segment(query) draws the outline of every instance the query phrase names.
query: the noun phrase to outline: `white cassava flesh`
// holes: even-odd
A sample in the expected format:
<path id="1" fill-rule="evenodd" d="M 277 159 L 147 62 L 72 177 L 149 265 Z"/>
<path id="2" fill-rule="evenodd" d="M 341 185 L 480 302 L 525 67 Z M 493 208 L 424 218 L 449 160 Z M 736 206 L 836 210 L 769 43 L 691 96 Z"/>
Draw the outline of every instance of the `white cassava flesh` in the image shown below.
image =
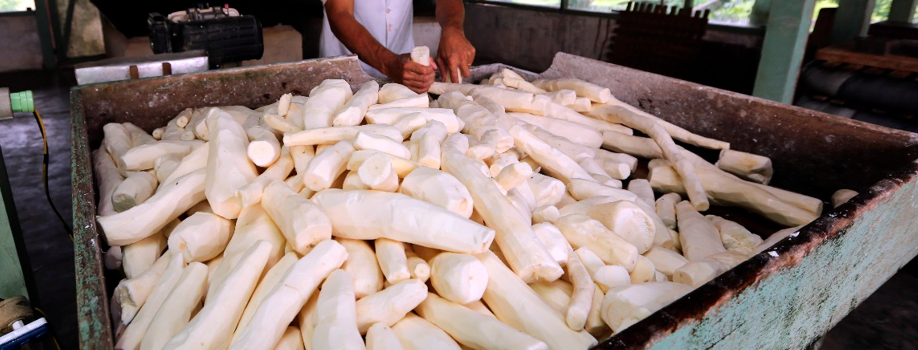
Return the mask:
<path id="1" fill-rule="evenodd" d="M 329 188 L 332 184 L 345 170 L 349 158 L 354 151 L 354 147 L 350 142 L 342 141 L 326 148 L 320 152 L 317 152 L 315 158 L 312 158 L 303 172 L 303 181 L 306 187 L 314 191 L 320 191 Z"/>
<path id="2" fill-rule="evenodd" d="M 701 260 L 712 254 L 720 253 L 725 251 L 719 232 L 716 227 L 693 208 L 690 203 L 684 201 L 676 204 L 676 210 L 680 236 L 680 241 L 684 256 L 690 261 Z"/>
<path id="3" fill-rule="evenodd" d="M 379 266 L 388 283 L 395 284 L 410 278 L 410 274 L 408 269 L 407 260 L 404 243 L 384 238 L 379 238 L 375 240 L 375 251 Z"/>
<path id="4" fill-rule="evenodd" d="M 316 324 L 315 314 L 319 293 L 313 293 L 312 295 L 303 307 L 299 312 L 296 317 L 300 330 L 300 340 L 304 345 L 309 344 L 311 349 L 313 336 Z"/>
<path id="5" fill-rule="evenodd" d="M 536 206 L 542 206 L 549 205 L 553 206 L 559 203 L 566 192 L 565 184 L 559 180 L 534 172 L 533 172 L 527 182 L 529 186 L 536 198 Z"/>
<path id="6" fill-rule="evenodd" d="M 358 131 L 358 132 L 354 139 L 353 144 L 354 148 L 358 150 L 374 150 L 393 155 L 400 158 L 409 159 L 412 157 L 409 149 L 399 141 L 393 140 L 387 137 Z"/>
<path id="7" fill-rule="evenodd" d="M 445 126 L 438 121 L 433 120 L 429 122 L 422 127 L 412 133 L 409 144 L 409 154 L 411 159 L 421 164 L 433 169 L 439 169 L 441 160 L 441 143 L 445 140 L 448 135 Z"/>
<path id="8" fill-rule="evenodd" d="M 120 319 L 121 323 L 127 325 L 131 322 L 139 310 L 145 303 L 150 294 L 156 286 L 159 279 L 165 271 L 173 255 L 168 251 L 159 257 L 153 265 L 135 278 L 121 280 L 116 287 L 113 293 L 120 302 L 121 317 Z"/>
<path id="9" fill-rule="evenodd" d="M 161 349 L 182 327 L 188 323 L 195 308 L 200 302 L 204 292 L 207 275 L 207 268 L 203 263 L 193 262 L 186 267 L 148 326 L 140 346 L 140 350 L 152 350 Z"/>
<path id="10" fill-rule="evenodd" d="M 419 95 L 407 87 L 403 85 L 396 83 L 387 83 L 382 86 L 378 93 L 379 97 L 378 99 L 378 103 L 383 104 L 388 103 L 407 98 L 409 98 Z"/>
<path id="11" fill-rule="evenodd" d="M 773 174 L 773 169 L 771 159 L 767 157 L 749 153 L 733 150 L 726 149 L 721 151 L 718 161 L 715 164 L 718 168 L 744 179 L 762 184 L 768 184 Z"/>
<path id="12" fill-rule="evenodd" d="M 353 142 L 358 132 L 363 132 L 386 137 L 399 142 L 403 139 L 402 135 L 398 128 L 384 124 L 370 124 L 358 126 L 337 126 L 333 127 L 312 129 L 291 133 L 284 134 L 283 141 L 288 147 L 293 146 L 328 145 L 343 141 Z"/>
<path id="13" fill-rule="evenodd" d="M 653 281 L 655 277 L 655 267 L 652 261 L 647 258 L 643 256 L 639 256 L 636 262 L 634 269 L 630 273 L 630 277 L 632 284 L 639 284 Z"/>
<path id="14" fill-rule="evenodd" d="M 100 217 L 97 219 L 104 232 L 109 245 L 121 246 L 139 241 L 159 231 L 169 223 L 194 205 L 205 199 L 205 173 L 203 169 L 185 175 L 166 185 L 143 203 L 123 212 L 112 215 Z"/>
<path id="15" fill-rule="evenodd" d="M 269 166 L 275 162 L 281 154 L 281 145 L 273 131 L 263 127 L 257 126 L 245 130 L 249 137 L 250 141 L 247 147 L 247 155 L 254 164 L 260 167 L 265 167 Z"/>
<path id="16" fill-rule="evenodd" d="M 618 201 L 614 202 L 599 204 L 587 210 L 587 215 L 600 222 L 607 228 L 633 245 L 637 248 L 639 254 L 646 252 L 654 243 L 656 228 L 654 223 L 650 216 L 633 202 L 627 201 Z"/>
<path id="17" fill-rule="evenodd" d="M 542 349 L 547 350 L 548 346 L 544 342 L 517 330 L 491 317 L 483 315 L 464 306 L 442 298 L 431 292 L 424 302 L 418 306 L 417 311 L 420 316 L 444 331 L 461 344 L 474 349 L 514 349 L 527 350 Z"/>
<path id="18" fill-rule="evenodd" d="M 495 240 L 514 271 L 524 280 L 530 282 L 541 280 L 550 281 L 558 278 L 564 273 L 561 268 L 548 253 L 531 229 L 531 220 L 521 215 L 507 198 L 501 194 L 496 183 L 481 172 L 472 160 L 453 150 L 447 150 L 443 155 L 443 169 L 451 174 L 464 184 L 471 194 L 476 207 L 477 211 L 496 233 Z"/>
<path id="19" fill-rule="evenodd" d="M 569 90 L 573 90 L 579 96 L 589 98 L 592 102 L 603 103 L 609 102 L 612 98 L 612 95 L 609 89 L 578 79 L 563 78 L 551 80 L 537 80 L 533 82 L 534 85 L 548 91 L 555 91 L 564 89 Z"/>
<path id="20" fill-rule="evenodd" d="M 858 194 L 858 192 L 852 190 L 846 189 L 841 189 L 832 194 L 831 203 L 834 209 L 841 205 L 847 202 L 852 198 Z"/>
<path id="21" fill-rule="evenodd" d="M 691 203 L 697 210 L 704 211 L 708 209 L 710 204 L 705 193 L 705 189 L 695 171 L 695 166 L 683 154 L 663 126 L 654 119 L 644 116 L 624 107 L 614 106 L 610 107 L 601 107 L 593 113 L 603 119 L 615 122 L 620 122 L 647 134 L 658 144 L 663 153 L 663 157 L 672 163 L 682 182 Z"/>
<path id="22" fill-rule="evenodd" d="M 339 79 L 326 79 L 319 85 L 314 88 L 310 91 L 310 97 L 305 103 L 303 107 L 304 111 L 302 120 L 292 120 L 293 124 L 303 129 L 312 129 L 332 126 L 336 111 L 340 110 L 353 95 L 352 91 L 349 85 L 346 81 Z"/>
<path id="23" fill-rule="evenodd" d="M 407 263 L 411 279 L 419 279 L 422 282 L 427 282 L 430 276 L 430 267 L 426 260 L 422 259 L 416 254 L 412 248 L 406 248 Z"/>
<path id="24" fill-rule="evenodd" d="M 294 326 L 288 326 L 281 338 L 277 344 L 274 348 L 274 350 L 305 350 L 304 344 L 301 336 L 301 332 L 299 328 Z"/>
<path id="25" fill-rule="evenodd" d="M 251 182 L 236 191 L 236 195 L 243 209 L 256 204 L 260 203 L 265 187 L 275 180 L 282 181 L 286 179 L 294 168 L 294 162 L 287 147 L 284 147 L 279 158 L 257 177 Z"/>
<path id="26" fill-rule="evenodd" d="M 137 277 L 152 266 L 160 255 L 166 245 L 166 240 L 161 231 L 152 235 L 140 241 L 121 247 L 122 253 L 122 264 L 125 275 L 128 279 Z"/>
<path id="27" fill-rule="evenodd" d="M 335 239 L 348 251 L 348 259 L 340 269 L 348 272 L 353 280 L 354 285 L 352 289 L 358 300 L 366 296 L 380 291 L 383 287 L 384 281 L 383 276 L 378 265 L 377 258 L 371 246 L 365 241 L 340 238 Z"/>
<path id="28" fill-rule="evenodd" d="M 385 238 L 445 250 L 464 253 L 479 253 L 486 250 L 494 238 L 494 230 L 480 225 L 437 206 L 402 194 L 361 190 L 327 190 L 315 194 L 312 199 L 327 215 L 337 237 L 356 239 L 370 239 Z"/>
<path id="29" fill-rule="evenodd" d="M 332 233 L 332 224 L 329 219 L 318 206 L 294 192 L 285 184 L 279 181 L 273 181 L 265 188 L 262 200 L 262 206 L 281 231 L 289 244 L 300 254 L 304 255 L 313 247 L 321 242 L 330 238 Z"/>
<path id="30" fill-rule="evenodd" d="M 632 179 L 629 183 L 627 189 L 631 192 L 636 194 L 640 200 L 644 201 L 647 204 L 652 207 L 655 205 L 655 200 L 653 190 L 650 185 L 648 181 L 644 179 Z"/>
<path id="31" fill-rule="evenodd" d="M 190 141 L 174 140 L 165 140 L 147 144 L 140 145 L 130 149 L 122 155 L 122 161 L 126 170 L 131 171 L 136 171 L 152 169 L 155 164 L 155 160 L 160 157 L 166 155 L 172 155 L 180 157 L 184 157 L 198 147 L 204 144 L 201 140 Z"/>
<path id="32" fill-rule="evenodd" d="M 440 349 L 447 350 L 458 350 L 462 348 L 447 334 L 444 331 L 414 314 L 409 314 L 392 327 L 392 329 L 406 350 Z"/>
<path id="33" fill-rule="evenodd" d="M 604 295 L 602 306 L 602 318 L 611 327 L 613 331 L 618 332 L 639 321 L 691 291 L 691 287 L 682 284 L 669 282 L 651 282 L 614 288 Z"/>
<path id="34" fill-rule="evenodd" d="M 389 192 L 394 192 L 399 189 L 399 184 L 398 177 L 388 157 L 379 152 L 367 158 L 358 168 L 356 173 L 360 182 L 368 189 Z"/>
<path id="35" fill-rule="evenodd" d="M 185 265 L 182 257 L 177 254 L 171 254 L 167 266 L 161 275 L 144 303 L 115 345 L 115 349 L 132 350 L 139 349 L 145 333 L 150 324 L 164 302 L 182 275 Z"/>
<path id="36" fill-rule="evenodd" d="M 226 348 L 229 344 L 233 332 L 244 310 L 245 303 L 250 297 L 264 269 L 273 248 L 270 243 L 263 241 L 258 241 L 242 255 L 238 263 L 220 284 L 210 286 L 217 291 L 212 296 L 208 297 L 204 307 L 164 345 L 165 349 Z"/>
<path id="37" fill-rule="evenodd" d="M 656 246 L 643 254 L 647 258 L 651 260 L 656 270 L 661 272 L 668 277 L 672 276 L 676 270 L 689 262 L 690 261 L 678 253 L 671 250 Z"/>
<path id="38" fill-rule="evenodd" d="M 403 178 L 422 165 L 407 159 L 401 158 L 382 152 L 370 150 L 360 150 L 353 152 L 346 164 L 346 169 L 352 171 L 357 171 L 362 163 L 371 156 L 378 153 L 386 156 L 389 160 L 398 177 Z"/>
<path id="39" fill-rule="evenodd" d="M 750 255 L 755 251 L 757 246 L 763 242 L 762 238 L 752 233 L 738 223 L 715 216 L 709 215 L 705 217 L 714 224 L 718 230 L 724 246 L 729 251 L 735 251 L 746 255 Z"/>
<path id="40" fill-rule="evenodd" d="M 336 270 L 330 274 L 323 284 L 317 301 L 315 313 L 315 328 L 312 334 L 311 349 L 337 349 L 354 350 L 365 349 L 365 345 L 357 329 L 355 297 L 354 292 L 354 283 L 351 275 L 346 270 Z"/>
<path id="41" fill-rule="evenodd" d="M 716 204 L 736 206 L 752 211 L 780 224 L 793 226 L 806 224 L 816 219 L 818 214 L 784 200 L 773 192 L 749 182 L 745 182 L 734 177 L 730 177 L 714 172 L 707 168 L 697 167 L 697 174 L 708 192 L 708 197 Z M 671 166 L 665 163 L 655 163 L 659 165 L 651 166 L 648 179 L 657 192 L 669 192 L 684 193 L 684 189 L 680 183 L 678 175 Z M 821 205 L 812 208 L 816 210 L 821 210 Z"/>
<path id="42" fill-rule="evenodd" d="M 97 214 L 101 216 L 111 215 L 116 213 L 112 203 L 112 195 L 114 191 L 123 180 L 124 182 L 124 177 L 120 174 L 118 168 L 112 158 L 103 147 L 93 152 L 93 160 L 96 183 L 99 190 L 99 200 Z"/>
<path id="43" fill-rule="evenodd" d="M 366 334 L 366 338 L 365 339 L 367 350 L 404 350 L 404 348 L 396 335 L 389 326 L 383 323 L 376 323 L 369 328 Z"/>
<path id="44" fill-rule="evenodd" d="M 473 207 L 473 199 L 467 188 L 455 177 L 448 173 L 426 167 L 418 167 L 405 176 L 397 192 L 437 205 L 467 219 L 471 216 Z"/>
<path id="45" fill-rule="evenodd" d="M 357 315 L 357 328 L 361 334 L 365 334 L 372 325 L 379 323 L 392 326 L 419 305 L 428 295 L 427 285 L 416 279 L 409 279 L 392 285 L 383 290 L 365 297 L 357 301 L 356 305 Z"/>
<path id="46" fill-rule="evenodd" d="M 169 249 L 182 255 L 187 263 L 195 261 L 204 262 L 214 258 L 223 252 L 233 233 L 234 226 L 233 222 L 215 214 L 203 212 L 198 212 L 182 221 L 172 232 L 168 240 Z"/>
<path id="47" fill-rule="evenodd" d="M 566 265 L 569 257 L 569 253 L 568 250 L 569 244 L 559 229 L 549 222 L 545 222 L 541 223 L 538 223 L 532 226 L 532 230 L 540 241 L 546 246 L 547 250 L 554 259 L 561 265 Z"/>
<path id="48" fill-rule="evenodd" d="M 542 166 L 543 171 L 567 184 L 572 179 L 593 179 L 578 163 L 546 143 L 527 130 L 524 126 L 518 125 L 514 125 L 510 130 L 511 135 L 513 135 L 516 146 L 522 150 Z"/>
<path id="49" fill-rule="evenodd" d="M 582 247 L 587 247 L 594 252 L 606 263 L 624 266 L 628 271 L 633 268 L 638 256 L 638 249 L 620 236 L 610 231 L 600 222 L 582 214 L 573 214 L 560 218 L 555 224 L 575 249 Z"/>
<path id="50" fill-rule="evenodd" d="M 278 282 L 283 280 L 284 276 L 299 259 L 295 252 L 289 252 L 267 271 L 258 283 L 249 301 L 246 305 L 232 338 L 235 341 L 248 324 L 258 307 L 270 291 L 271 292 Z"/>
<path id="51" fill-rule="evenodd" d="M 737 197 L 736 193 L 748 192 L 753 193 L 766 191 L 773 196 L 771 200 L 780 200 L 812 214 L 814 218 L 822 213 L 823 202 L 819 199 L 765 185 L 753 182 L 747 182 L 714 166 L 695 154 L 681 149 L 684 156 L 694 163 L 699 177 L 703 181 L 710 200 L 714 201 L 723 200 L 714 204 L 736 205 L 741 206 L 743 202 L 736 203 L 731 197 Z M 614 150 L 654 160 L 652 162 L 661 162 L 656 158 L 663 158 L 659 147 L 651 139 L 624 135 L 606 135 L 604 146 Z M 680 184 L 671 184 L 673 189 L 662 192 L 684 192 Z M 749 198 L 762 197 L 767 195 L 759 193 L 751 196 L 738 196 L 745 201 Z M 730 185 L 728 189 L 711 189 L 710 186 L 719 187 L 724 183 Z M 674 178 L 666 180 L 679 183 L 680 179 L 674 176 L 667 176 Z M 648 180 L 652 180 L 652 176 L 648 176 Z M 782 208 L 785 203 L 781 203 Z"/>
<path id="52" fill-rule="evenodd" d="M 379 84 L 374 80 L 370 80 L 362 85 L 359 89 L 353 96 L 337 113 L 334 117 L 332 122 L 333 126 L 355 126 L 361 124 L 368 107 L 378 102 L 379 94 Z"/>
<path id="53" fill-rule="evenodd" d="M 565 319 L 568 326 L 572 329 L 578 331 L 583 329 L 586 324 L 592 302 L 595 286 L 592 278 L 582 262 L 576 254 L 572 254 L 573 250 L 568 246 L 568 253 L 569 258 L 566 265 L 568 276 L 573 286 L 573 290 L 571 294 L 571 298 L 565 313 Z"/>
<path id="54" fill-rule="evenodd" d="M 443 253 L 436 255 L 430 262 L 430 283 L 440 296 L 450 301 L 460 304 L 466 304 L 480 299 L 488 283 L 488 276 L 487 271 L 480 261 L 473 256 L 466 254 Z"/>
<path id="55" fill-rule="evenodd" d="M 499 152 L 504 151 L 513 146 L 512 138 L 506 130 L 500 126 L 497 118 L 491 111 L 474 101 L 469 101 L 463 94 L 456 92 L 441 95 L 438 101 L 441 107 L 453 109 L 457 116 L 465 123 L 464 132 L 479 139 L 484 139 L 488 134 L 495 139 L 495 150 Z"/>
<path id="56" fill-rule="evenodd" d="M 113 207 L 116 212 L 122 212 L 142 203 L 153 195 L 158 183 L 155 175 L 142 171 L 131 174 L 115 187 L 110 196 L 110 200 Z"/>
<path id="57" fill-rule="evenodd" d="M 682 201 L 681 196 L 677 193 L 667 193 L 656 200 L 654 205 L 658 216 L 667 227 L 674 230 L 677 226 L 677 223 L 675 209 L 676 204 Z"/>
<path id="58" fill-rule="evenodd" d="M 538 295 L 507 267 L 493 253 L 487 252 L 476 256 L 487 268 L 489 275 L 488 287 L 483 296 L 483 300 L 487 304 L 498 320 L 510 326 L 546 343 L 550 349 L 587 348 L 596 344 L 597 340 L 585 331 L 576 332 L 568 328 L 563 318 L 556 314 L 554 310 L 542 301 Z"/>
<path id="59" fill-rule="evenodd" d="M 180 177 L 200 169 L 204 169 L 206 166 L 209 153 L 209 144 L 202 145 L 204 146 L 199 147 L 186 156 L 182 158 L 178 166 L 167 176 L 165 180 L 160 181 L 157 191 L 161 191 L 166 184 L 171 183 Z"/>
<path id="60" fill-rule="evenodd" d="M 169 177 L 169 175 L 177 169 L 181 162 L 182 158 L 174 155 L 165 155 L 156 159 L 154 163 L 154 171 L 157 181 L 163 181 Z"/>
<path id="61" fill-rule="evenodd" d="M 209 151 L 207 159 L 207 183 L 205 193 L 208 201 L 216 214 L 228 219 L 235 219 L 239 214 L 242 208 L 235 194 L 238 189 L 255 179 L 258 175 L 257 169 L 248 157 L 246 153 L 248 138 L 241 125 L 226 113 L 210 113 L 206 120 L 209 133 Z"/>
<path id="62" fill-rule="evenodd" d="M 437 120 L 445 125 L 449 134 L 458 132 L 463 128 L 463 123 L 455 114 L 453 110 L 441 108 L 397 107 L 399 108 L 392 108 L 376 109 L 368 111 L 366 115 L 366 120 L 371 123 L 376 124 L 388 124 L 393 125 L 401 118 L 414 113 L 419 113 L 426 121 Z"/>
<path id="63" fill-rule="evenodd" d="M 245 349 L 270 349 L 281 337 L 284 331 L 322 281 L 333 271 L 339 268 L 347 258 L 347 253 L 344 247 L 332 240 L 325 240 L 293 265 L 277 286 L 266 295 L 245 328 L 236 330 L 240 334 L 229 348 L 234 350 Z"/>
<path id="64" fill-rule="evenodd" d="M 216 286 L 233 270 L 243 255 L 252 246 L 261 240 L 272 246 L 267 260 L 266 269 L 270 269 L 283 255 L 286 241 L 279 229 L 260 205 L 244 207 L 234 226 L 234 232 L 223 253 L 223 261 L 210 281 L 210 287 L 205 300 L 209 300 L 217 290 Z"/>

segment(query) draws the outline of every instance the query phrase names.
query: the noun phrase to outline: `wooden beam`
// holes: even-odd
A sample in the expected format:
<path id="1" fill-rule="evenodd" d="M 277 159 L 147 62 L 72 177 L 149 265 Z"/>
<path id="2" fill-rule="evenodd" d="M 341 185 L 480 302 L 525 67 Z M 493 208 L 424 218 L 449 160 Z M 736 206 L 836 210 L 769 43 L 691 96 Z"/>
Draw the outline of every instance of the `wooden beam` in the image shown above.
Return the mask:
<path id="1" fill-rule="evenodd" d="M 918 0 L 893 0 L 891 4 L 888 20 L 892 22 L 901 22 L 910 23 L 914 17 L 916 9 L 916 5 L 918 5 Z"/>
<path id="2" fill-rule="evenodd" d="M 830 44 L 833 45 L 844 43 L 866 35 L 869 27 L 872 13 L 875 6 L 875 0 L 840 0 L 833 27 L 830 37 Z"/>
<path id="3" fill-rule="evenodd" d="M 771 3 L 771 0 L 755 0 L 750 17 L 750 25 L 759 26 L 763 26 L 767 25 Z"/>
<path id="4" fill-rule="evenodd" d="M 802 62 L 805 46 L 815 4 L 815 0 L 772 0 L 766 30 L 761 57 L 753 92 L 754 96 L 789 104 L 792 102 L 797 80 Z"/>

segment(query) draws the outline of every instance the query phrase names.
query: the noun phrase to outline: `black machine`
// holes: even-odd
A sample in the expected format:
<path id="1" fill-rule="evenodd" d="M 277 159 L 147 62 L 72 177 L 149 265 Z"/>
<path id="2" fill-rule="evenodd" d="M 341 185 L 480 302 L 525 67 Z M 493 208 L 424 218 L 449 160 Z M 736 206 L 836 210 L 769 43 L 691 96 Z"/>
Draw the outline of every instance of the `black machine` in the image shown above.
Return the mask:
<path id="1" fill-rule="evenodd" d="M 148 24 L 152 49 L 154 53 L 183 52 L 193 50 L 204 50 L 207 54 L 211 68 L 218 68 L 226 63 L 262 58 L 264 48 L 261 23 L 252 15 L 240 15 L 238 11 L 226 5 L 222 7 L 211 7 L 207 4 L 201 4 L 196 7 L 164 16 L 158 13 L 149 13 Z"/>

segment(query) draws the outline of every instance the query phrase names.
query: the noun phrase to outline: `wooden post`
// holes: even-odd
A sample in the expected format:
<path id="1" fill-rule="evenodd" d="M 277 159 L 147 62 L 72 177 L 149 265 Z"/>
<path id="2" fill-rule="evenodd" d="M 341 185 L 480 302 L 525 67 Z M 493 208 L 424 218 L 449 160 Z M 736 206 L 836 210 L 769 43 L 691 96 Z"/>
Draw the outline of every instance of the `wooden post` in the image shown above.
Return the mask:
<path id="1" fill-rule="evenodd" d="M 858 37 L 866 36 L 870 23 L 871 16 L 875 5 L 875 0 L 840 0 L 829 42 L 833 45 L 844 43 L 852 40 Z"/>
<path id="2" fill-rule="evenodd" d="M 38 295 L 34 288 L 34 281 L 15 207 L 13 200 L 4 162 L 0 158 L 0 298 L 4 299 L 16 296 L 24 296 L 30 300 L 31 306 L 40 306 L 37 299 Z"/>
<path id="3" fill-rule="evenodd" d="M 769 12 L 771 3 L 771 0 L 755 0 L 750 17 L 750 25 L 759 26 L 766 26 L 769 16 Z"/>
<path id="4" fill-rule="evenodd" d="M 791 103 L 793 98 L 814 8 L 815 0 L 772 0 L 766 30 L 761 57 L 753 92 L 754 96 L 785 103 Z"/>
<path id="5" fill-rule="evenodd" d="M 891 4 L 888 20 L 892 22 L 899 22 L 910 23 L 914 17 L 918 1 L 914 0 L 893 0 Z"/>

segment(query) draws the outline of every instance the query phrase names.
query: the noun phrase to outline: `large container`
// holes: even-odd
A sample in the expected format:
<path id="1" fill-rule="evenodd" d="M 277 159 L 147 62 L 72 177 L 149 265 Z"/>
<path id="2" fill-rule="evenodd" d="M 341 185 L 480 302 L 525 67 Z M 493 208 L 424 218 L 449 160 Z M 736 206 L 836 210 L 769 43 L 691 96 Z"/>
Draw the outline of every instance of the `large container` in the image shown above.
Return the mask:
<path id="1" fill-rule="evenodd" d="M 828 330 L 918 253 L 918 180 L 918 135 L 862 123 L 567 54 L 558 53 L 551 68 L 538 76 L 549 78 L 576 77 L 610 88 L 618 98 L 696 133 L 730 142 L 734 149 L 771 156 L 775 170 L 773 185 L 824 199 L 841 187 L 862 192 L 858 197 L 826 214 L 781 242 L 599 345 L 598 349 L 640 348 L 679 349 L 714 348 L 718 349 L 801 348 Z M 149 131 L 164 124 L 185 107 L 229 105 L 261 106 L 273 102 L 283 93 L 305 94 L 325 78 L 344 78 L 354 87 L 372 78 L 360 71 L 356 58 L 348 57 L 75 87 L 72 91 L 72 168 L 78 315 L 81 347 L 88 349 L 112 349 L 112 335 L 101 253 L 102 244 L 94 218 L 96 210 L 90 151 L 100 145 L 104 123 L 129 121 Z M 472 69 L 478 79 L 502 67 L 494 65 Z"/>

